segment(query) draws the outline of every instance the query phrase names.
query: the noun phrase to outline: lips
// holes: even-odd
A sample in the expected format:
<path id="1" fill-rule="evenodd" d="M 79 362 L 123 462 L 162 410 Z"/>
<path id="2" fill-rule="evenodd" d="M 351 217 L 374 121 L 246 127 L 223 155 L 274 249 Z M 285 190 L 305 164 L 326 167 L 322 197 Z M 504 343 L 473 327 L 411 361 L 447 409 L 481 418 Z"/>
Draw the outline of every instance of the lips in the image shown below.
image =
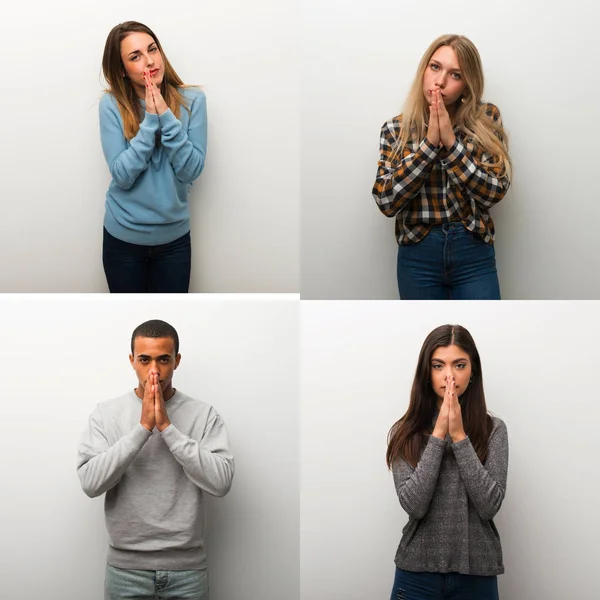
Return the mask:
<path id="1" fill-rule="evenodd" d="M 159 71 L 159 69 L 155 69 L 150 71 L 150 75 L 152 76 L 156 75 Z"/>

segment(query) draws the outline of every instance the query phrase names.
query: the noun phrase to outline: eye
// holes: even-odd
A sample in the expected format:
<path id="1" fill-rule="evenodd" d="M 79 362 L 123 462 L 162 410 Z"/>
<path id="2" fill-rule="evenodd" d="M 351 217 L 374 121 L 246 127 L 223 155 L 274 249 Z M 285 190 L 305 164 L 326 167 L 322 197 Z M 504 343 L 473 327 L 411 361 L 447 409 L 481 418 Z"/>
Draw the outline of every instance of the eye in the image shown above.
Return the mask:
<path id="1" fill-rule="evenodd" d="M 461 363 L 457 365 L 457 368 L 460 369 L 464 369 L 466 367 L 466 363 Z"/>
<path id="2" fill-rule="evenodd" d="M 145 364 L 145 363 L 149 361 L 145 358 L 141 358 L 137 360 L 141 361 L 140 362 Z"/>
<path id="3" fill-rule="evenodd" d="M 441 364 L 437 363 L 433 365 L 432 364 L 432 368 L 435 370 L 439 370 L 440 367 L 441 369 Z"/>
<path id="4" fill-rule="evenodd" d="M 162 364 L 163 363 L 167 363 L 170 362 L 170 359 L 168 358 L 165 358 L 161 359 Z"/>
<path id="5" fill-rule="evenodd" d="M 453 73 L 453 76 L 456 76 L 456 79 L 459 80 L 461 79 L 461 75 L 458 73 Z"/>
<path id="6" fill-rule="evenodd" d="M 154 47 L 150 49 L 150 52 L 153 52 L 157 50 L 157 47 Z"/>
<path id="7" fill-rule="evenodd" d="M 430 65 L 433 70 L 437 70 L 439 68 L 437 64 L 433 63 L 430 64 L 432 65 Z"/>

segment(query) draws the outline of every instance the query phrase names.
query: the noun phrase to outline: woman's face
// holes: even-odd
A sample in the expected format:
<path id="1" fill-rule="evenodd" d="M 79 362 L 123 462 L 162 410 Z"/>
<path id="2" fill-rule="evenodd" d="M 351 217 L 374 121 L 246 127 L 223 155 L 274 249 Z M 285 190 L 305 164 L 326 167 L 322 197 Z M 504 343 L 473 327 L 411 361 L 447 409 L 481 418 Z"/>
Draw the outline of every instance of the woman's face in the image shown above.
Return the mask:
<path id="1" fill-rule="evenodd" d="M 148 34 L 141 32 L 132 32 L 124 38 L 121 42 L 120 52 L 126 75 L 137 89 L 138 93 L 141 97 L 145 97 L 146 84 L 143 75 L 144 71 L 150 71 L 152 77 L 157 86 L 160 86 L 164 75 L 164 66 L 161 54 L 154 39 Z"/>
<path id="2" fill-rule="evenodd" d="M 444 103 L 447 109 L 455 104 L 462 94 L 466 87 L 457 57 L 453 48 L 449 46 L 441 46 L 433 55 L 426 68 L 423 78 L 423 92 L 429 105 L 432 98 L 431 90 L 438 88 L 440 89 Z"/>
<path id="3" fill-rule="evenodd" d="M 460 397 L 468 387 L 472 371 L 472 366 L 468 353 L 455 345 L 437 348 L 433 353 L 431 359 L 431 385 L 438 398 L 442 401 L 445 393 L 447 377 L 453 377 L 455 382 L 455 387 L 458 398 Z"/>

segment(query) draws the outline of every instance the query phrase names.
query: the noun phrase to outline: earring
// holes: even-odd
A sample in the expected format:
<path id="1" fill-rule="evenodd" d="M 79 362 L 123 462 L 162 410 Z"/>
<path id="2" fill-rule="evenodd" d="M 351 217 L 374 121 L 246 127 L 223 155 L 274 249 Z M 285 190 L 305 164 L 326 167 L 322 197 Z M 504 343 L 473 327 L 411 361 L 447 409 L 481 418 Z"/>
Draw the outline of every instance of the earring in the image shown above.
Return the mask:
<path id="1" fill-rule="evenodd" d="M 469 382 L 470 383 L 472 383 L 473 380 L 473 376 L 471 376 Z"/>
<path id="2" fill-rule="evenodd" d="M 464 97 L 461 98 L 461 103 L 465 103 L 465 101 L 466 101 Z"/>

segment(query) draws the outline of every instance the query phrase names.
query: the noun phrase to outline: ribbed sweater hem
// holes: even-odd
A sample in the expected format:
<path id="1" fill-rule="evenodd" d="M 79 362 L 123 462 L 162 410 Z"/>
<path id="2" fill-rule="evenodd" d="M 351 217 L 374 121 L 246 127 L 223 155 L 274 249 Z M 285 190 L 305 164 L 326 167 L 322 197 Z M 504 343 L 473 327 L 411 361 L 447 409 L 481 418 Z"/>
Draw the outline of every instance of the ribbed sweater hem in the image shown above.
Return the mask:
<path id="1" fill-rule="evenodd" d="M 114 567 L 131 570 L 199 570 L 207 568 L 206 553 L 202 547 L 189 550 L 178 550 L 174 549 L 154 551 L 136 551 L 119 549 L 109 546 L 107 560 L 108 564 Z"/>
<path id="2" fill-rule="evenodd" d="M 190 223 L 189 218 L 183 220 L 177 223 L 166 225 L 159 225 L 147 230 L 134 230 L 124 226 L 115 220 L 110 210 L 106 210 L 104 221 L 104 226 L 110 235 L 122 241 L 133 244 L 148 246 L 153 246 L 170 243 L 183 236 L 190 231 Z"/>
<path id="3" fill-rule="evenodd" d="M 441 566 L 437 564 L 426 564 L 420 563 L 416 564 L 396 559 L 394 564 L 400 569 L 411 572 L 448 573 L 459 573 L 463 575 L 488 576 L 494 576 L 502 574 L 506 571 L 505 570 L 503 565 L 493 567 L 478 569 L 466 569 L 462 568 L 457 565 L 447 565 Z"/>

